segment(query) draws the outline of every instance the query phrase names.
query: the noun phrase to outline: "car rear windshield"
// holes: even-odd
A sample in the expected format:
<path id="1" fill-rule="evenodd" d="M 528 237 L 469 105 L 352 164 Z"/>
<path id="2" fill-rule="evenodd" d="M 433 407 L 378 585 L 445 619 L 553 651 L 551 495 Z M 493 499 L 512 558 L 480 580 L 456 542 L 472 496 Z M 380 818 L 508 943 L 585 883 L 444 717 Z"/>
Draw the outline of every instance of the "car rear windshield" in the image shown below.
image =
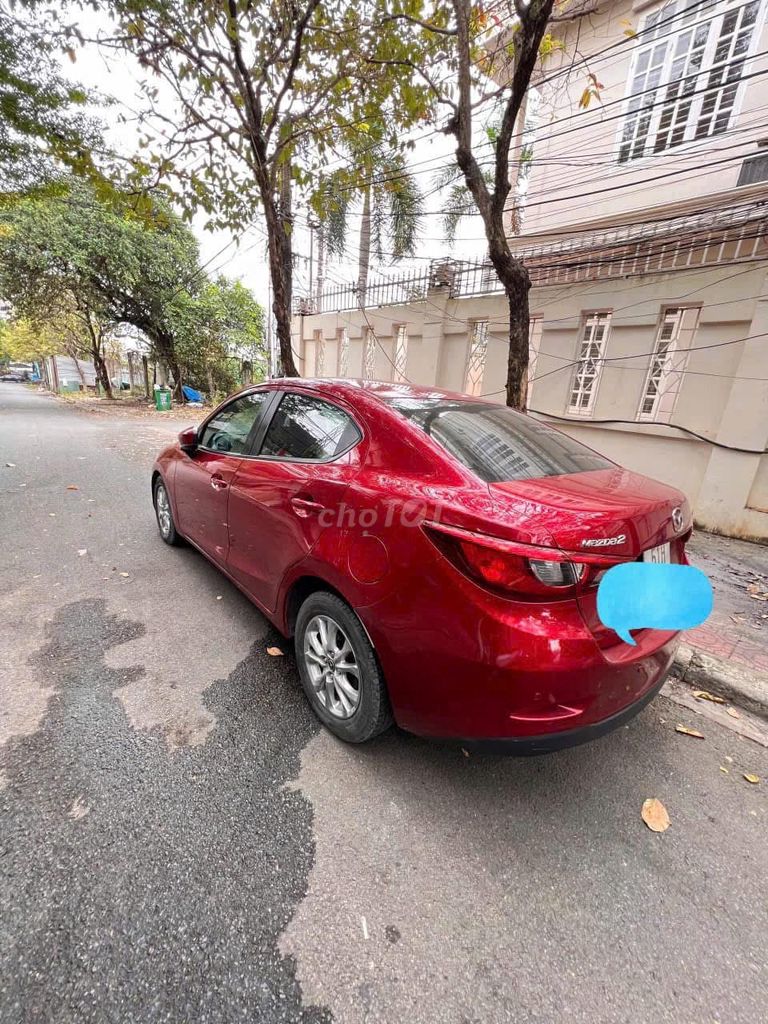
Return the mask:
<path id="1" fill-rule="evenodd" d="M 397 397 L 388 400 L 388 404 L 417 426 L 484 481 L 488 483 L 576 473 L 591 470 L 611 468 L 614 464 L 563 433 L 531 417 L 502 406 L 479 402 Z"/>

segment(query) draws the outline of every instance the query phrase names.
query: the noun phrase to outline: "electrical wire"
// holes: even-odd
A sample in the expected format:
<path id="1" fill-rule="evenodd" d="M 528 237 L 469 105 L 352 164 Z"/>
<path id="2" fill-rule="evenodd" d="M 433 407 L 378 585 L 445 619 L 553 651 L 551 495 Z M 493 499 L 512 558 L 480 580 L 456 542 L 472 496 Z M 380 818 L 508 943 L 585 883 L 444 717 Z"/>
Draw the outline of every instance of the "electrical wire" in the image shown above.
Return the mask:
<path id="1" fill-rule="evenodd" d="M 766 454 L 768 449 L 750 449 L 723 443 L 705 436 L 691 429 L 676 423 L 666 423 L 657 425 L 666 426 L 680 431 L 714 447 L 743 454 L 758 455 Z M 580 422 L 586 425 L 607 425 L 611 424 L 636 426 L 644 421 L 617 419 L 598 419 L 586 418 L 580 421 L 575 418 L 571 418 L 535 409 L 529 407 L 528 412 L 575 425 Z"/>

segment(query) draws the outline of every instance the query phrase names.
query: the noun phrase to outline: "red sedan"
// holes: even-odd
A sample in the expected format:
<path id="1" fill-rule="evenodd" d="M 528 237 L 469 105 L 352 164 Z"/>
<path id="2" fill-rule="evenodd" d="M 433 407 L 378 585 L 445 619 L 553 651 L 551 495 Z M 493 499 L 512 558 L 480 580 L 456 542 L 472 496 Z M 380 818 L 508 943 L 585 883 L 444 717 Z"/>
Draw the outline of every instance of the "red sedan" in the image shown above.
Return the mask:
<path id="1" fill-rule="evenodd" d="M 691 514 L 684 496 L 672 488 L 626 470 L 542 422 L 499 405 L 448 392 L 392 383 L 289 379 L 248 388 L 221 404 L 198 429 L 188 429 L 157 458 L 151 482 L 161 538 L 171 545 L 187 539 L 222 570 L 286 636 L 293 636 L 302 685 L 317 716 L 337 736 L 352 743 L 368 740 L 393 723 L 418 734 L 495 742 L 511 751 L 538 752 L 583 742 L 623 723 L 654 698 L 672 661 L 678 634 L 650 629 L 636 631 L 632 647 L 600 622 L 595 608 L 600 574 L 617 562 L 640 559 L 685 562 L 684 546 L 691 532 Z"/>

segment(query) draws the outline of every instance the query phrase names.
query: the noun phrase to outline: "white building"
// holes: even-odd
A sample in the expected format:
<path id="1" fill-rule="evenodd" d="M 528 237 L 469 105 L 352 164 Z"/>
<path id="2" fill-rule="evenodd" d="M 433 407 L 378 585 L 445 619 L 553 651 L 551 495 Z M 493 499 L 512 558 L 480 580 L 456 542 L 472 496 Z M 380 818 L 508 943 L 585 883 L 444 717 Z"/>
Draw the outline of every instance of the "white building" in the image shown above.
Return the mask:
<path id="1" fill-rule="evenodd" d="M 604 0 L 589 17 L 555 26 L 564 48 L 550 57 L 540 76 L 542 122 L 537 130 L 523 234 L 514 240 L 514 251 L 524 257 L 532 278 L 529 408 L 624 465 L 677 485 L 687 493 L 700 525 L 729 534 L 768 539 L 768 90 L 768 0 Z M 362 312 L 351 289 L 325 293 L 321 313 L 295 318 L 295 343 L 305 375 L 406 379 L 504 400 L 507 304 L 491 269 L 458 263 L 432 266 L 421 274 L 374 284 Z M 579 104 L 590 73 L 603 86 L 586 109 Z"/>

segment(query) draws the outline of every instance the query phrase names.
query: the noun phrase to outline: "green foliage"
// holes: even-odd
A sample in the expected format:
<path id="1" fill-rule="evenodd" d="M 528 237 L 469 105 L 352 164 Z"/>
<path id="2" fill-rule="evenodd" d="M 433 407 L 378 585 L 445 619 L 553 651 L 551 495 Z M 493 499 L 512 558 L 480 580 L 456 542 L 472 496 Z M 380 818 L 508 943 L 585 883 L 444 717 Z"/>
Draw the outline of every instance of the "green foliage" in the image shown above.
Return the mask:
<path id="1" fill-rule="evenodd" d="M 264 310 L 240 282 L 230 282 L 221 276 L 216 282 L 207 281 L 194 293 L 184 292 L 178 316 L 176 352 L 183 381 L 207 393 L 210 400 L 230 393 L 240 382 L 239 368 L 243 359 L 252 363 L 254 382 L 266 377 L 267 361 L 264 340 Z"/>
<path id="2" fill-rule="evenodd" d="M 172 183 L 187 218 L 203 210 L 210 226 L 242 230 L 261 208 L 267 228 L 277 336 L 283 373 L 297 375 L 291 347 L 291 313 L 293 274 L 292 191 L 313 191 L 330 162 L 370 125 L 381 125 L 391 150 L 407 146 L 405 132 L 430 114 L 430 89 L 405 63 L 410 46 L 380 0 L 206 0 L 113 0 L 107 5 L 119 29 L 110 45 L 135 55 L 148 74 L 142 115 L 148 156 L 144 170 Z M 164 86 L 163 102 L 158 102 L 158 82 Z M 169 95 L 176 109 L 169 113 Z"/>
<path id="3" fill-rule="evenodd" d="M 252 0 L 245 2 L 182 0 L 112 0 L 107 6 L 122 30 L 111 45 L 134 54 L 149 72 L 142 114 L 147 155 L 145 171 L 158 172 L 172 184 L 188 218 L 202 209 L 212 226 L 240 230 L 266 198 L 265 192 L 280 193 L 280 168 L 289 165 L 294 185 L 316 188 L 323 170 L 353 136 L 359 136 L 368 124 L 383 123 L 382 113 L 386 110 L 389 149 L 401 147 L 404 129 L 429 115 L 428 90 L 408 73 L 393 73 L 391 66 L 378 63 L 385 53 L 390 60 L 403 50 L 397 22 L 375 25 L 378 3 L 307 0 Z M 159 80 L 176 103 L 176 115 L 171 121 L 158 102 Z"/>
<path id="4" fill-rule="evenodd" d="M 99 126 L 84 110 L 88 97 L 84 90 L 66 80 L 57 68 L 51 50 L 51 36 L 40 17 L 35 23 L 15 17 L 11 10 L 4 8 L 0 12 L 0 203 L 31 192 L 54 188 L 62 167 L 96 181 L 103 181 L 94 163 L 92 152 L 101 142 Z"/>
<path id="5" fill-rule="evenodd" d="M 0 323 L 0 362 L 20 362 L 25 363 L 41 359 L 55 352 L 59 343 L 55 332 L 37 328 L 24 319 L 8 320 Z"/>
<path id="6" fill-rule="evenodd" d="M 379 260 L 397 261 L 415 253 L 424 210 L 424 199 L 415 176 L 409 172 L 403 153 L 390 150 L 381 142 L 372 141 L 366 132 L 349 152 L 348 163 L 324 179 L 312 199 L 312 205 L 325 227 L 329 255 L 342 256 L 346 247 L 348 217 L 365 195 L 369 195 L 371 231 L 360 238 L 359 260 L 367 264 L 372 250 Z"/>
<path id="7" fill-rule="evenodd" d="M 258 367 L 263 361 L 263 312 L 243 285 L 208 281 L 200 266 L 198 246 L 191 232 L 160 198 L 154 201 L 151 219 L 136 214 L 129 196 L 114 196 L 108 201 L 98 200 L 89 185 L 71 181 L 68 194 L 26 199 L 0 213 L 0 295 L 36 328 L 43 329 L 74 316 L 102 344 L 120 324 L 130 324 L 142 331 L 155 357 L 169 368 L 178 386 L 182 379 L 206 390 L 208 378 L 207 367 L 231 355 L 247 354 Z"/>

